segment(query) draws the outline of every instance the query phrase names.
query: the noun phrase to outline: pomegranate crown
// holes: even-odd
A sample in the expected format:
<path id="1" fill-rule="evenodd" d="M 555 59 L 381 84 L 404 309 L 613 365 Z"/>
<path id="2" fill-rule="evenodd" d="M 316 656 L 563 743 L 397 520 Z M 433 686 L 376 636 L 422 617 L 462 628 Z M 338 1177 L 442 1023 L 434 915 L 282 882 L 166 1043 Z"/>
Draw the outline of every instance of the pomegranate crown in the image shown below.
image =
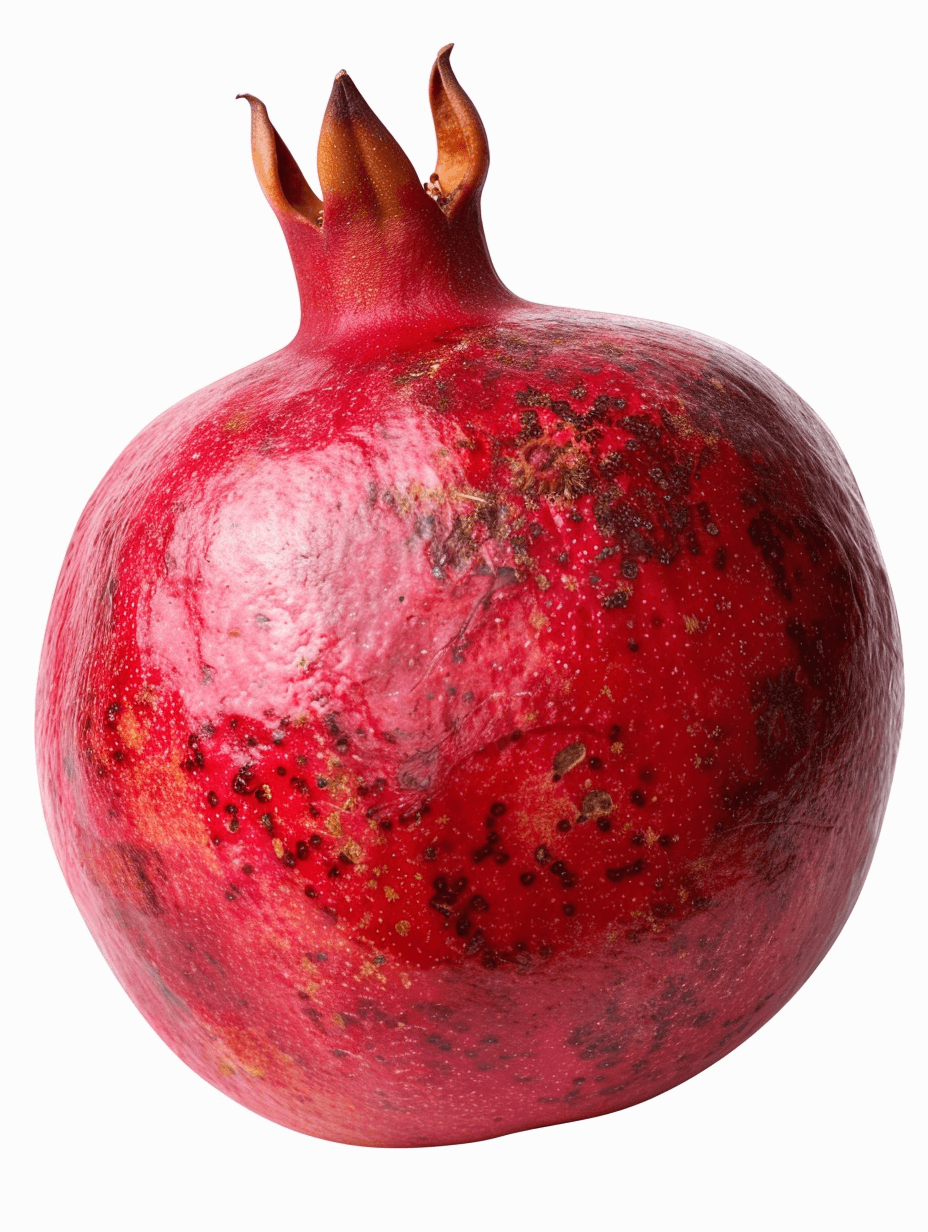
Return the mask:
<path id="1" fill-rule="evenodd" d="M 486 132 L 475 107 L 450 68 L 451 43 L 440 50 L 430 74 L 429 95 L 437 142 L 436 170 L 424 184 L 398 143 L 369 107 L 345 71 L 336 76 L 320 133 L 317 164 L 322 197 L 316 195 L 270 120 L 265 105 L 251 94 L 242 95 L 251 105 L 253 159 L 259 183 L 285 234 L 300 290 L 302 317 L 300 336 L 314 340 L 353 331 L 357 326 L 376 333 L 377 325 L 442 321 L 452 324 L 517 301 L 496 276 L 486 245 L 480 213 L 480 197 L 490 161 Z"/>

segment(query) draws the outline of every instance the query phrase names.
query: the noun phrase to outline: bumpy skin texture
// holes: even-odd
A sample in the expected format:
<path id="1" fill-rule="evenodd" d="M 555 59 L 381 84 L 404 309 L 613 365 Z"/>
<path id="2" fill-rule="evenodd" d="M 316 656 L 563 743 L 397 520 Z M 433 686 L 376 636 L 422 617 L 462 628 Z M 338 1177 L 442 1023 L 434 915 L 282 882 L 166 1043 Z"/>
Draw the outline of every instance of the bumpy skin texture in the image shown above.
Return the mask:
<path id="1" fill-rule="evenodd" d="M 449 1144 L 612 1111 L 656 1095 L 716 1061 L 766 1022 L 809 976 L 835 938 L 860 892 L 886 803 L 901 720 L 901 664 L 896 616 L 878 548 L 851 473 L 832 437 L 797 395 L 750 358 L 705 338 L 641 321 L 517 305 L 472 323 L 371 350 L 295 345 L 177 405 L 132 442 L 91 499 L 68 552 L 50 620 L 40 685 L 38 743 L 43 791 L 55 848 L 83 916 L 124 987 L 167 1044 L 209 1082 L 270 1119 L 314 1135 L 372 1145 Z"/>

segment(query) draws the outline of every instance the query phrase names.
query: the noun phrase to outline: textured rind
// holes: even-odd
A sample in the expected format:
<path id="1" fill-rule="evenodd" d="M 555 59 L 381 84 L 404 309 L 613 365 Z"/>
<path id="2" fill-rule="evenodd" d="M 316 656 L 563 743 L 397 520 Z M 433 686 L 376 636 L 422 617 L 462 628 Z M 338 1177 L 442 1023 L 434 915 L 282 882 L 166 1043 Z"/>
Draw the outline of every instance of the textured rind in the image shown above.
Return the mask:
<path id="1" fill-rule="evenodd" d="M 530 307 L 390 353 L 283 351 L 181 402 L 132 441 L 90 500 L 67 554 L 49 622 L 39 687 L 38 750 L 43 796 L 57 856 L 91 932 L 132 999 L 175 1053 L 218 1088 L 275 1121 L 318 1136 L 374 1146 L 461 1142 L 611 1111 L 657 1095 L 719 1059 L 771 1017 L 808 977 L 839 933 L 866 876 L 889 790 L 902 713 L 901 650 L 891 592 L 862 500 L 839 447 L 807 406 L 768 370 L 732 348 L 663 324 Z"/>

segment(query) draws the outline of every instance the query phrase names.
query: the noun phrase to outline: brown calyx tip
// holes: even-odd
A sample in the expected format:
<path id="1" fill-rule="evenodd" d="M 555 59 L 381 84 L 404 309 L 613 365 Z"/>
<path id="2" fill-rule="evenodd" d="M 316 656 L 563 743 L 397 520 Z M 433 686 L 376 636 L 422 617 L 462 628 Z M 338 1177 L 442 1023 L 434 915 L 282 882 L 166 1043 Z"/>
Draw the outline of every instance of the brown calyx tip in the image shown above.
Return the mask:
<path id="1" fill-rule="evenodd" d="M 322 202 L 308 185 L 298 165 L 271 122 L 265 106 L 261 100 L 251 94 L 239 94 L 236 98 L 244 98 L 250 103 L 252 120 L 251 132 L 253 161 L 259 183 L 265 196 L 279 217 L 286 217 L 319 226 L 321 222 Z"/>
<path id="2" fill-rule="evenodd" d="M 323 122 L 318 149 L 318 172 L 324 198 L 328 200 L 330 195 L 381 221 L 402 214 L 411 188 L 421 191 L 415 170 L 400 146 L 371 109 L 348 74 L 343 69 L 335 78 Z"/>
<path id="3" fill-rule="evenodd" d="M 489 148 L 486 133 L 478 112 L 472 101 L 459 84 L 450 64 L 450 54 L 454 44 L 448 43 L 438 53 L 430 76 L 429 92 L 437 143 L 436 173 L 438 177 L 437 199 L 447 215 L 462 208 L 467 201 L 477 202 L 489 168 Z"/>

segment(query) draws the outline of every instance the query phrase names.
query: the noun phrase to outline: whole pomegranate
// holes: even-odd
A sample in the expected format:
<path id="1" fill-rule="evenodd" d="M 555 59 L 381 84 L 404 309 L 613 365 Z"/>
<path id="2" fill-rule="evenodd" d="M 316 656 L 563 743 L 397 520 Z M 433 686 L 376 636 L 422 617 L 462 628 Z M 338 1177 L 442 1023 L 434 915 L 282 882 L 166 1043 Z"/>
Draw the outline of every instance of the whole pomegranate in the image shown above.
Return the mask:
<path id="1" fill-rule="evenodd" d="M 489 156 L 480 118 L 453 76 L 446 47 L 431 73 L 438 165 L 426 186 L 343 73 L 336 79 L 319 142 L 320 201 L 253 98 L 254 164 L 291 249 L 302 301 L 302 327 L 289 347 L 175 405 L 130 444 L 93 495 L 68 550 L 50 618 L 39 685 L 38 748 L 45 805 L 58 858 L 90 930 L 134 1002 L 170 1047 L 211 1084 L 283 1126 L 348 1143 L 401 1146 L 460 1142 L 613 1111 L 661 1093 L 719 1059 L 767 1021 L 807 979 L 836 937 L 861 890 L 885 807 L 902 717 L 901 653 L 892 596 L 863 503 L 840 449 L 803 401 L 759 363 L 719 343 L 666 325 L 529 304 L 503 288 L 486 253 L 478 205 Z"/>

